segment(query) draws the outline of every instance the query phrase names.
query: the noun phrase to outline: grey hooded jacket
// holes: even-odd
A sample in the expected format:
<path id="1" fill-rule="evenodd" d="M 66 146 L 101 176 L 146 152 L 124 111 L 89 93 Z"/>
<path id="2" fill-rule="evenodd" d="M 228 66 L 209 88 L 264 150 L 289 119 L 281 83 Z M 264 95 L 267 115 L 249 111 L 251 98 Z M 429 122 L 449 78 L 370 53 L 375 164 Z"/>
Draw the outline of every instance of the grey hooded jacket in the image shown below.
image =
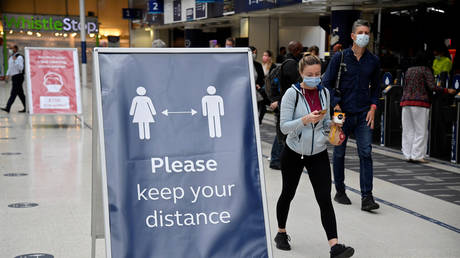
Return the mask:
<path id="1" fill-rule="evenodd" d="M 291 86 L 284 95 L 281 102 L 280 124 L 282 133 L 287 135 L 286 144 L 294 151 L 300 154 L 309 156 L 314 155 L 326 150 L 328 139 L 328 133 L 330 129 L 331 122 L 329 108 L 330 110 L 330 95 L 328 89 L 318 86 L 318 90 L 320 91 L 320 98 L 322 109 L 327 109 L 326 116 L 315 125 L 311 123 L 304 125 L 302 121 L 302 117 L 312 112 L 307 102 L 300 89 L 300 84 L 296 84 Z M 297 104 L 298 105 L 294 108 L 297 93 L 299 94 Z"/>

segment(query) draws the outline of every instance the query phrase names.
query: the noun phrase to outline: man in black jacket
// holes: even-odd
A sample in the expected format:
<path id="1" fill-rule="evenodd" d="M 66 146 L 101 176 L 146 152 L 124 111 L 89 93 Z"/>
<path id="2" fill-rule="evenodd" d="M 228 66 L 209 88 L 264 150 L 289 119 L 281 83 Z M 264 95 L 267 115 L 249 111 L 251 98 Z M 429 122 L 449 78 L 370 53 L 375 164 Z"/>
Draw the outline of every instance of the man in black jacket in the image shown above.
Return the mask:
<path id="1" fill-rule="evenodd" d="M 280 122 L 279 120 L 280 112 L 279 108 L 282 97 L 286 91 L 291 85 L 303 81 L 298 70 L 298 61 L 302 58 L 302 54 L 303 47 L 301 43 L 296 41 L 291 41 L 288 46 L 288 53 L 285 60 L 282 64 L 281 78 L 280 85 L 280 89 L 271 87 L 271 103 L 270 107 L 275 111 L 276 119 L 276 130 L 277 136 L 273 144 L 271 155 L 270 167 L 274 169 L 280 169 L 280 165 L 279 156 L 282 150 L 282 146 L 284 145 L 284 136 L 280 129 Z"/>

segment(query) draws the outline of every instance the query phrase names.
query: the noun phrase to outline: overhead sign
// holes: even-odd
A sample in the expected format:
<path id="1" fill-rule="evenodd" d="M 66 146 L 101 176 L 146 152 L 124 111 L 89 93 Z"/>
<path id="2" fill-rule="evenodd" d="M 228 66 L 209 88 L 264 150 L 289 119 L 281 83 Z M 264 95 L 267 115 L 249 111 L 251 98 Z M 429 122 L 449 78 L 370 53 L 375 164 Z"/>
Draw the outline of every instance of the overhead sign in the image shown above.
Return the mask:
<path id="1" fill-rule="evenodd" d="M 124 19 L 138 20 L 143 18 L 143 11 L 142 9 L 130 8 L 122 8 L 123 18 Z"/>
<path id="2" fill-rule="evenodd" d="M 225 0 L 196 0 L 196 3 L 211 3 L 218 2 L 222 2 Z"/>
<path id="3" fill-rule="evenodd" d="M 95 56 L 97 107 L 103 183 L 107 257 L 127 257 L 134 258 L 157 257 L 272 257 L 265 194 L 265 189 L 257 114 L 253 69 L 249 51 L 245 49 L 120 49 L 95 48 Z"/>
<path id="4" fill-rule="evenodd" d="M 164 12 L 164 1 L 162 0 L 149 0 L 148 3 L 148 14 L 163 14 Z"/>
<path id="5" fill-rule="evenodd" d="M 27 94 L 30 114 L 81 114 L 80 76 L 77 49 L 73 48 L 25 48 L 26 73 L 28 96 Z"/>
<path id="6" fill-rule="evenodd" d="M 8 31 L 10 30 L 17 31 L 26 30 L 33 31 L 66 32 L 80 32 L 81 25 L 79 17 L 75 16 L 48 16 L 40 15 L 18 14 L 3 14 L 3 18 L 2 22 L 4 31 Z M 98 32 L 98 25 L 97 18 L 93 17 L 86 17 L 86 22 L 85 29 L 88 34 Z"/>
<path id="7" fill-rule="evenodd" d="M 276 6 L 279 7 L 287 6 L 295 4 L 301 4 L 302 2 L 302 0 L 277 0 L 276 2 Z"/>
<path id="8" fill-rule="evenodd" d="M 249 12 L 258 10 L 274 8 L 275 6 L 275 0 L 234 0 L 234 5 L 235 13 Z"/>

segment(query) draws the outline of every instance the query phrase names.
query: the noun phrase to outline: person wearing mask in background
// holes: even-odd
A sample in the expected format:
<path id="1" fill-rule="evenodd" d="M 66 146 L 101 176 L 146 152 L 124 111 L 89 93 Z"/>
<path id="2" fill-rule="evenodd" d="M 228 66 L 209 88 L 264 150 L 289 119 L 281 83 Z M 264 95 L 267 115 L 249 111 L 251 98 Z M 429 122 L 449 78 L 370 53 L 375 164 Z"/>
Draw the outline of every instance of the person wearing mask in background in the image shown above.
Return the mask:
<path id="1" fill-rule="evenodd" d="M 281 104 L 281 129 L 283 133 L 287 134 L 286 145 L 282 153 L 281 163 L 282 183 L 282 191 L 277 203 L 277 210 L 278 232 L 275 238 L 276 248 L 287 251 L 291 249 L 289 242 L 290 238 L 286 231 L 286 225 L 290 204 L 295 195 L 304 167 L 307 170 L 320 211 L 322 224 L 330 246 L 330 257 L 335 258 L 351 257 L 354 253 L 354 249 L 338 243 L 338 238 L 336 220 L 331 198 L 331 171 L 327 148 L 328 136 L 327 132 L 332 124 L 329 113 L 330 105 L 330 95 L 328 90 L 320 85 L 321 79 L 321 64 L 319 58 L 311 55 L 303 57 L 299 62 L 298 71 L 303 78 L 303 82 L 292 85 L 283 96 Z"/>
<path id="2" fill-rule="evenodd" d="M 262 64 L 265 78 L 267 75 L 277 66 L 273 63 L 272 58 L 272 53 L 270 50 L 266 50 L 263 54 L 262 60 Z"/>
<path id="3" fill-rule="evenodd" d="M 279 53 L 276 59 L 276 63 L 280 63 L 279 64 L 283 63 L 286 58 L 286 49 L 284 46 L 280 47 L 279 52 Z"/>
<path id="4" fill-rule="evenodd" d="M 452 68 L 452 62 L 449 57 L 446 57 L 447 49 L 444 47 L 437 47 L 433 52 L 435 59 L 434 59 L 432 67 L 434 72 L 434 76 L 438 76 L 443 72 L 447 72 L 447 74 L 449 74 Z"/>
<path id="5" fill-rule="evenodd" d="M 266 105 L 269 104 L 268 98 L 265 92 L 264 86 L 265 82 L 264 70 L 263 69 L 262 64 L 256 61 L 257 55 L 257 49 L 253 46 L 248 47 L 250 48 L 252 52 L 254 69 L 254 74 L 256 86 L 257 103 L 259 114 L 259 124 L 262 124 L 262 121 L 264 116 L 266 112 Z"/>
<path id="6" fill-rule="evenodd" d="M 360 184 L 362 199 L 361 209 L 365 211 L 371 211 L 379 208 L 372 195 L 373 181 L 372 140 L 372 131 L 374 127 L 375 112 L 380 94 L 380 82 L 379 78 L 380 68 L 379 59 L 366 49 L 367 44 L 368 46 L 370 31 L 370 25 L 368 21 L 359 19 L 353 23 L 351 38 L 353 39 L 353 46 L 339 53 L 335 54 L 331 61 L 323 78 L 323 85 L 332 91 L 331 103 L 335 110 L 340 110 L 345 113 L 346 119 L 343 128 L 346 138 L 341 145 L 334 148 L 333 159 L 333 165 L 335 185 L 337 191 L 334 200 L 342 204 L 352 204 L 345 192 L 344 175 L 344 167 L 345 153 L 348 136 L 353 133 L 356 138 L 356 142 L 360 161 Z M 338 90 L 334 90 L 341 61 L 342 54 L 343 52 L 343 61 L 347 68 L 342 70 L 341 77 Z"/>
<path id="7" fill-rule="evenodd" d="M 273 88 L 269 91 L 273 94 L 271 94 L 271 103 L 270 107 L 275 110 L 276 122 L 276 128 L 277 132 L 278 142 L 284 144 L 284 135 L 280 129 L 280 124 L 279 120 L 280 112 L 276 112 L 280 105 L 281 99 L 284 94 L 289 87 L 293 84 L 300 82 L 302 79 L 298 71 L 298 62 L 302 57 L 302 53 L 303 47 L 301 43 L 296 41 L 291 41 L 288 45 L 288 49 L 289 53 L 286 55 L 286 60 L 280 65 L 282 65 L 281 69 L 280 88 Z"/>
<path id="8" fill-rule="evenodd" d="M 24 109 L 18 112 L 24 113 L 26 110 L 26 106 L 25 97 L 22 85 L 24 80 L 24 59 L 22 55 L 18 51 L 18 46 L 14 45 L 10 50 L 11 55 L 8 61 L 8 70 L 6 74 L 6 81 L 11 77 L 12 81 L 12 88 L 11 93 L 5 108 L 0 108 L 2 110 L 8 113 L 10 112 L 11 107 L 15 100 L 18 95 L 24 107 Z"/>
<path id="9" fill-rule="evenodd" d="M 427 130 L 429 114 L 429 109 L 431 104 L 429 94 L 434 91 L 441 93 L 455 94 L 457 90 L 444 88 L 436 87 L 434 77 L 429 67 L 429 62 L 426 53 L 421 52 L 416 55 L 415 65 L 409 68 L 405 74 L 403 89 L 403 94 L 400 105 L 402 106 L 402 151 L 406 161 L 415 162 L 426 163 L 424 156 L 427 150 L 428 131 Z"/>
<path id="10" fill-rule="evenodd" d="M 234 39 L 230 37 L 228 39 L 227 37 L 225 44 L 225 48 L 233 48 L 234 46 Z"/>

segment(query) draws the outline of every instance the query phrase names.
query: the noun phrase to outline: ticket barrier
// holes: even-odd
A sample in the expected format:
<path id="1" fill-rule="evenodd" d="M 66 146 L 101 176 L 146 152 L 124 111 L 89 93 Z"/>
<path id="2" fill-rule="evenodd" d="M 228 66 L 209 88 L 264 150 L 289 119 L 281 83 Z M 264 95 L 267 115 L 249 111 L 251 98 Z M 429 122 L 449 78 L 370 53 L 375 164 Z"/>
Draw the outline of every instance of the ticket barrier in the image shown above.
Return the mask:
<path id="1" fill-rule="evenodd" d="M 452 130 L 453 132 L 453 136 L 451 146 L 451 162 L 453 163 L 460 164 L 460 129 L 459 131 L 460 125 L 460 93 L 459 93 L 455 96 L 456 112 L 456 120 L 454 121 Z"/>
<path id="2" fill-rule="evenodd" d="M 400 149 L 401 148 L 402 126 L 401 119 L 402 109 L 400 105 L 403 90 L 401 85 L 388 85 L 383 92 L 384 102 L 383 115 L 381 115 L 381 126 L 383 129 L 381 132 L 381 146 L 383 146 Z"/>
<path id="3" fill-rule="evenodd" d="M 432 98 L 432 103 L 430 115 L 429 132 L 429 141 L 428 152 L 429 156 L 443 160 L 449 161 L 453 161 L 453 154 L 452 154 L 454 142 L 456 143 L 456 124 L 458 124 L 456 98 L 451 95 L 437 93 L 433 93 Z"/>

